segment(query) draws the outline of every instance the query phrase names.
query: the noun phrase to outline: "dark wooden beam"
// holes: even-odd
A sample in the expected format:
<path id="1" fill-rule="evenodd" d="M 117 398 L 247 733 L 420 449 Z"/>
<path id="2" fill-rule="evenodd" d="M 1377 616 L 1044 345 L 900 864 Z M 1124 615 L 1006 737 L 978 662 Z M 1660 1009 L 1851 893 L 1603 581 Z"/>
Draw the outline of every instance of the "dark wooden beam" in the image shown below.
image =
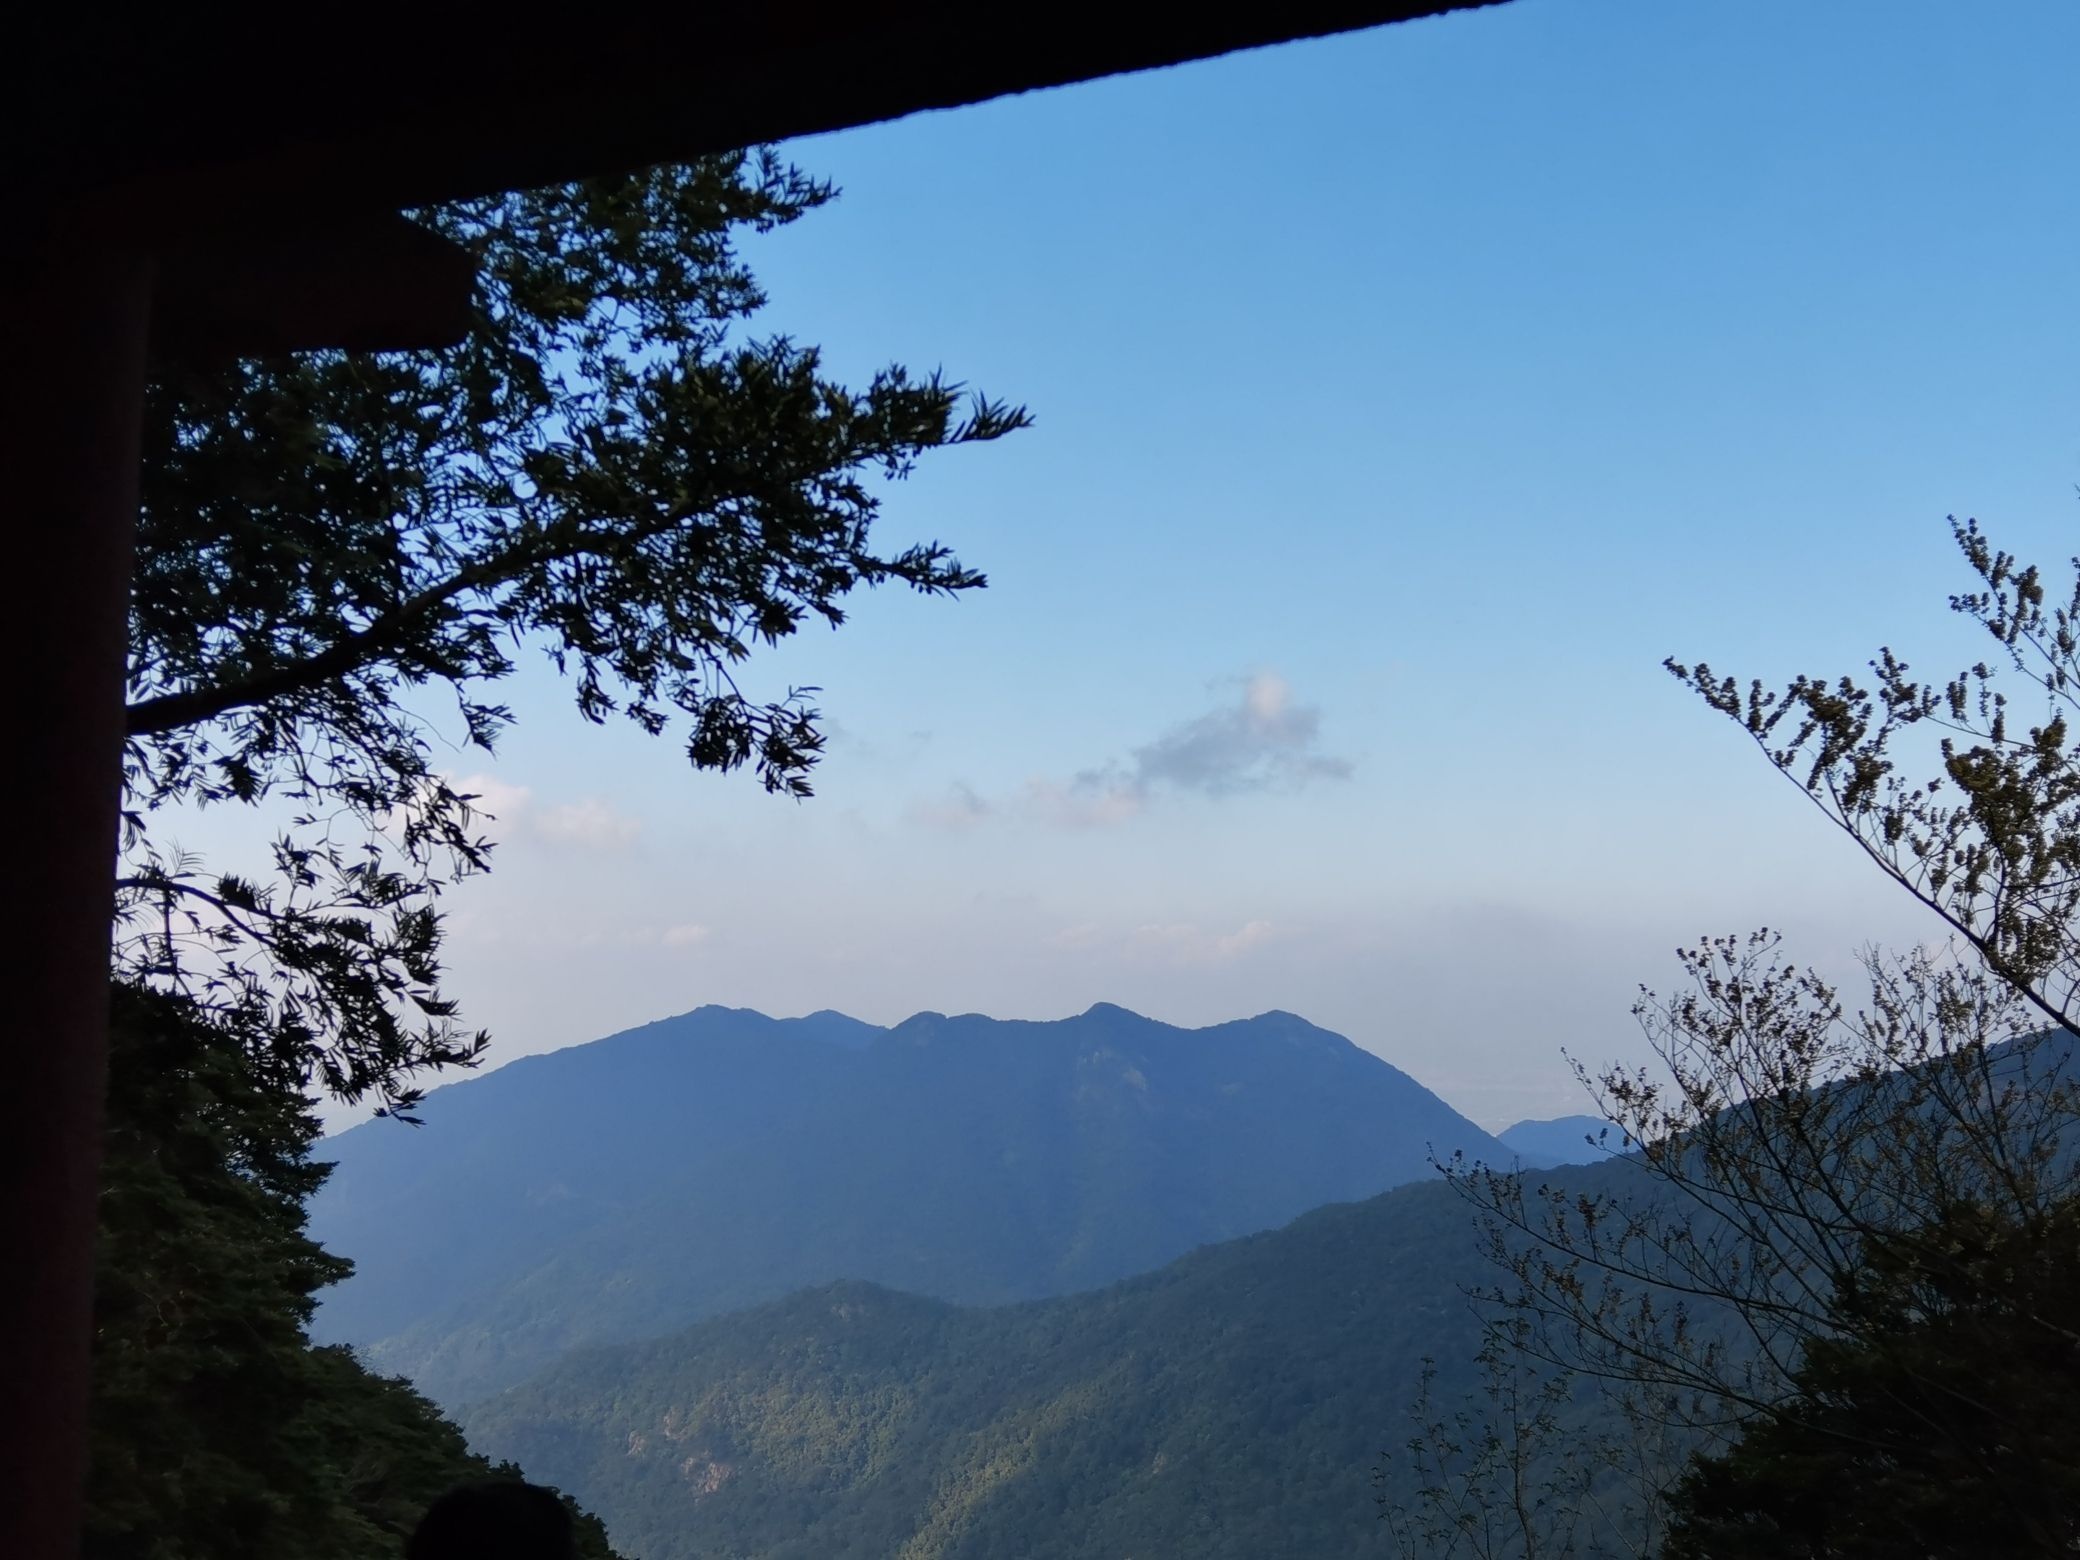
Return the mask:
<path id="1" fill-rule="evenodd" d="M 151 284 L 149 257 L 75 236 L 54 235 L 19 247 L 0 262 L 0 457 L 15 525 L 0 591 L 17 825 L 7 861 L 12 902 L 25 918 L 7 983 L 9 1115 L 0 1136 L 0 1238 L 11 1255 L 0 1291 L 0 1415 L 9 1427 L 10 1452 L 0 1462 L 0 1556 L 74 1558 L 85 1468 L 92 1273 L 104 1071 L 112 873 L 117 837 L 128 588 L 136 507 L 139 421 Z"/>
<path id="2" fill-rule="evenodd" d="M 248 222 L 189 234 L 158 261 L 152 339 L 155 358 L 184 360 L 288 352 L 325 347 L 376 351 L 434 347 L 455 343 L 466 333 L 475 274 L 472 256 L 429 230 L 394 214 L 349 211 L 274 222 Z"/>
<path id="3" fill-rule="evenodd" d="M 0 62 L 0 115 L 10 147 L 35 149 L 0 171 L 0 187 L 38 185 L 41 195 L 124 184 L 168 222 L 216 201 L 363 203 L 386 209 L 616 170 L 1308 37 L 1471 8 L 1494 0 L 1294 0 L 1282 5 L 1181 6 L 1137 0 L 994 9 L 947 2 L 801 0 L 790 6 L 629 5 L 590 15 L 578 26 L 553 13 L 436 6 L 139 8 L 129 16 L 100 7 L 55 8 L 15 35 Z"/>

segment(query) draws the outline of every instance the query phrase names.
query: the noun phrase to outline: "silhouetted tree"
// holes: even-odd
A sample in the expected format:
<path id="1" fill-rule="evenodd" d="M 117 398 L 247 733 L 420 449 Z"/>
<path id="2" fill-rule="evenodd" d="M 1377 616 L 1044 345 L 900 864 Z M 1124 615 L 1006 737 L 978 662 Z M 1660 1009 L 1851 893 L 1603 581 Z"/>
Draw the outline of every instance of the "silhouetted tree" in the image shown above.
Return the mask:
<path id="1" fill-rule="evenodd" d="M 405 1383 L 372 1376 L 344 1349 L 312 1349 L 304 1333 L 318 1290 L 351 1271 L 304 1234 L 304 1204 L 329 1169 L 309 1158 L 318 1123 L 294 1082 L 277 1076 L 276 1045 L 176 995 L 119 984 L 115 996 L 96 1283 L 91 1476 L 84 1553 L 90 1560 L 392 1560 L 427 1504 L 452 1484 L 503 1472 L 468 1451 L 460 1432 Z M 576 1513 L 582 1552 L 591 1560 L 612 1556 L 596 1518 Z"/>
<path id="2" fill-rule="evenodd" d="M 1755 679 L 1743 694 L 1736 679 L 1668 661 L 1670 672 L 1743 729 L 1771 761 L 1890 878 L 1935 913 L 1984 964 L 2052 1023 L 2073 1034 L 2080 1023 L 2080 754 L 2068 718 L 2080 712 L 2080 556 L 2073 559 L 2074 581 L 2064 600 L 2048 594 L 2041 570 L 1993 547 L 1975 522 L 1950 521 L 1953 535 L 1979 585 L 1950 599 L 1951 608 L 1981 626 L 1998 652 L 1940 684 L 1915 679 L 1908 663 L 1887 647 L 1872 661 L 1869 687 L 1851 677 L 1799 676 L 1775 693 Z M 2019 725 L 1995 679 L 2000 663 L 2025 682 L 2044 712 L 2041 724 Z M 1902 771 L 1899 748 L 1932 732 L 1934 774 Z"/>
<path id="3" fill-rule="evenodd" d="M 1971 1560 L 1984 1555 L 2063 1557 L 2080 1547 L 2080 1466 L 2071 1453 L 2080 1432 L 2080 1207 L 2069 1201 L 2026 1226 L 2015 1226 L 1968 1205 L 1944 1211 L 1909 1240 L 1875 1239 L 1866 1249 L 1864 1266 L 1833 1299 L 1840 1331 L 1811 1343 L 1793 1374 L 1794 1392 L 1720 1453 L 1699 1457 L 1676 1491 L 1667 1560 Z"/>
<path id="4" fill-rule="evenodd" d="M 655 735 L 677 724 L 695 768 L 754 767 L 767 789 L 802 796 L 823 740 L 808 688 L 763 701 L 740 690 L 735 671 L 754 646 L 794 634 L 807 619 L 837 624 L 852 589 L 896 581 L 927 593 L 966 591 L 984 582 L 937 544 L 875 551 L 876 481 L 904 476 L 927 450 L 992 439 L 1023 424 L 1024 413 L 892 367 L 856 391 L 826 377 L 814 349 L 745 332 L 763 297 L 732 240 L 796 220 L 833 192 L 765 151 L 438 207 L 417 218 L 475 253 L 481 276 L 472 335 L 454 351 L 373 355 L 324 352 L 178 371 L 148 394 L 139 557 L 133 601 L 119 963 L 127 978 L 178 987 L 218 1008 L 253 1007 L 290 1061 L 336 1095 L 409 1111 L 419 1070 L 473 1059 L 481 1047 L 440 987 L 438 890 L 487 863 L 474 802 L 433 766 L 426 734 L 445 703 L 464 741 L 489 750 L 509 716 L 491 691 L 530 647 L 568 674 L 587 720 L 625 717 Z M 265 871 L 215 874 L 162 843 L 163 808 L 264 801 L 288 804 Z"/>
<path id="5" fill-rule="evenodd" d="M 2080 971 L 2080 752 L 2068 721 L 2080 699 L 2080 559 L 2069 603 L 2048 597 L 2041 573 L 1990 547 L 1975 524 L 1952 527 L 1981 588 L 1950 603 L 1981 626 L 2045 710 L 2040 724 L 2020 723 L 1986 662 L 1939 686 L 1917 682 L 1890 649 L 1876 657 L 1874 686 L 1802 676 L 1775 694 L 1671 663 L 1673 673 L 1741 727 L 1893 879 L 1943 918 L 1948 944 L 1863 955 L 1869 996 L 1854 1010 L 1828 981 L 1785 960 L 1775 934 L 1707 940 L 1681 955 L 1689 987 L 1667 1000 L 1647 991 L 1635 1009 L 1661 1066 L 1580 1075 L 1634 1151 L 1583 1187 L 1462 1163 L 1451 1174 L 1479 1210 L 1503 1280 L 1486 1295 L 1533 1355 L 1592 1380 L 1650 1391 L 1680 1414 L 1700 1458 L 1676 1502 L 1688 1555 L 1809 1551 L 1723 1548 L 1722 1516 L 1750 1535 L 1773 1499 L 1792 1532 L 1801 1475 L 1885 1480 L 1856 1461 L 1858 1445 L 1899 1452 L 1917 1424 L 1928 1436 L 1908 1466 L 1958 1524 L 2004 1480 L 2026 1481 L 2039 1503 L 2019 1508 L 2031 1535 L 2073 1536 L 2072 1485 L 2045 1439 L 2007 1435 L 1997 1471 L 1965 1452 L 1964 1426 L 2020 1423 L 2047 1379 L 2072 1387 L 2071 1321 L 2051 1310 L 2011 1326 L 1989 1325 L 2048 1270 L 2080 1291 L 2066 1238 L 2080 1188 L 2080 1084 L 2072 1065 Z M 1897 1504 L 1894 1537 L 1937 1521 Z M 1927 736 L 1929 772 L 1916 776 L 1902 751 Z M 1854 1546 L 1811 1549 L 1812 1554 L 1894 1554 Z"/>

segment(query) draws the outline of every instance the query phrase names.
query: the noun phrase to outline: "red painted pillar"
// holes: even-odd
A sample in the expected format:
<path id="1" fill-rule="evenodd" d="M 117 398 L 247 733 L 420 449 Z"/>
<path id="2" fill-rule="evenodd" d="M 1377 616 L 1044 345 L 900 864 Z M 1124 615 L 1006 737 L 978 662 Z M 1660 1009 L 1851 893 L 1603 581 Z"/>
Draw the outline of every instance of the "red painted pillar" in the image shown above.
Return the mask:
<path id="1" fill-rule="evenodd" d="M 6 737 L 16 800 L 1 857 L 18 923 L 5 989 L 4 1113 L 0 1136 L 0 1414 L 12 1450 L 0 1461 L 0 1554 L 15 1560 L 70 1560 L 77 1555 L 85 1473 L 93 1245 L 104 1081 L 112 868 L 118 816 L 127 608 L 137 497 L 139 425 L 151 291 L 151 264 L 118 243 L 55 230 L 11 236 L 0 269 L 0 623 L 8 698 Z"/>

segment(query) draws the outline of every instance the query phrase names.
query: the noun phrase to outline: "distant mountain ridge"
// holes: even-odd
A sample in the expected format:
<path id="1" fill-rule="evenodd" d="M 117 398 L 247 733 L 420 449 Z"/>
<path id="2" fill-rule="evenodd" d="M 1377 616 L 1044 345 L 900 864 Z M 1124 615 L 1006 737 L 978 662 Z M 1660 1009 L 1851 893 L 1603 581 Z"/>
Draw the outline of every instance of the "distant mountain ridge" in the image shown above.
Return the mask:
<path id="1" fill-rule="evenodd" d="M 1287 1012 L 1187 1031 L 1102 1003 L 1071 1019 L 1042 1023 L 923 1013 L 887 1030 L 830 1011 L 788 1021 L 714 1006 L 568 1050 L 528 1058 L 428 1095 L 421 1130 L 379 1120 L 345 1132 L 319 1149 L 338 1166 L 312 1208 L 312 1233 L 361 1269 L 323 1304 L 315 1328 L 453 1405 L 508 1386 L 573 1347 L 648 1337 L 814 1285 L 855 1279 L 962 1304 L 994 1304 L 1091 1289 L 1152 1269 L 1199 1246 L 1274 1227 L 1322 1204 L 1356 1200 L 1431 1174 L 1431 1154 L 1503 1159 L 1503 1146 L 1384 1060 Z"/>
<path id="2" fill-rule="evenodd" d="M 581 1352 L 458 1415 L 480 1452 L 516 1459 L 598 1509 L 617 1545 L 638 1560 L 881 1560 L 1086 1560 L 1090 1556 L 1240 1560 L 1374 1552 L 1384 1544 L 1374 1497 L 1409 1503 L 1423 1478 L 1400 1456 L 1425 1359 L 1436 1362 L 1432 1413 L 1492 1412 L 1473 1363 L 1480 1327 L 1468 1291 L 1496 1284 L 1472 1204 L 1434 1181 L 1307 1213 L 1283 1228 L 1203 1249 L 1103 1290 L 1010 1306 L 965 1309 L 854 1282 L 820 1287 L 648 1342 Z M 1531 1183 L 1561 1196 L 1663 1205 L 1709 1247 L 1731 1232 L 1629 1152 L 1531 1173 Z M 1649 1532 L 1619 1479 L 1606 1486 L 1575 1554 L 1643 1554 Z M 2075 1042 L 2055 1033 L 2027 1037 L 1994 1057 L 1994 1077 L 2047 1079 L 2075 1066 Z M 1598 1435 L 1630 1436 L 1587 1380 L 1560 1413 L 1552 1449 L 1595 1448 Z M 1700 1292 L 1684 1297 L 1686 1328 L 1741 1357 L 1754 1336 L 1725 1305 Z M 1588 1125 L 1530 1122 L 1590 1151 Z M 1554 1470 L 1550 1457 L 1533 1459 L 1530 1488 Z"/>
<path id="3" fill-rule="evenodd" d="M 1630 1146 L 1623 1132 L 1602 1117 L 1590 1115 L 1570 1115 L 1551 1119 L 1519 1121 L 1498 1134 L 1499 1141 L 1528 1169 L 1595 1163 Z"/>

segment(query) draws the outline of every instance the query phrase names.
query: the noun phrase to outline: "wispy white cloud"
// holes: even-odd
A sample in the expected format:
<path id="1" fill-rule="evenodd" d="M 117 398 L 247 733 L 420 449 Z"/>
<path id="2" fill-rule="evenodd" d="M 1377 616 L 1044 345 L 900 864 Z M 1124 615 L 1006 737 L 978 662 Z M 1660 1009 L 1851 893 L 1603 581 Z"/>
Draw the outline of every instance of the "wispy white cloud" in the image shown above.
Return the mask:
<path id="1" fill-rule="evenodd" d="M 474 798 L 470 804 L 473 810 L 510 830 L 529 809 L 533 793 L 529 787 L 510 784 L 493 775 L 479 773 L 461 777 L 444 777 L 456 793 Z"/>
<path id="2" fill-rule="evenodd" d="M 559 845 L 597 851 L 614 851 L 626 849 L 641 835 L 640 821 L 618 810 L 602 799 L 589 798 L 539 811 L 530 819 L 530 831 L 543 840 Z"/>
<path id="3" fill-rule="evenodd" d="M 471 807 L 483 820 L 483 831 L 496 841 L 514 841 L 528 838 L 558 846 L 598 851 L 614 851 L 628 848 L 641 834 L 641 822 L 598 797 L 542 807 L 531 787 L 513 784 L 487 772 L 458 777 L 441 777 L 456 793 L 472 797 Z"/>
<path id="4" fill-rule="evenodd" d="M 660 940 L 664 946 L 672 948 L 684 948 L 698 946 L 708 941 L 712 930 L 704 924 L 694 923 L 681 923 L 664 928 Z"/>
<path id="5" fill-rule="evenodd" d="M 1271 940 L 1276 934 L 1273 924 L 1266 920 L 1252 920 L 1234 932 L 1215 939 L 1215 952 L 1224 959 L 1237 957 Z"/>
<path id="6" fill-rule="evenodd" d="M 1119 824 L 1142 813 L 1163 790 L 1218 798 L 1256 791 L 1297 788 L 1316 781 L 1348 779 L 1354 771 L 1349 760 L 1320 750 L 1321 713 L 1317 706 L 1299 703 L 1285 678 L 1267 671 L 1226 683 L 1236 692 L 1230 701 L 1170 727 L 1125 757 L 1083 770 L 1067 781 L 1036 776 L 1008 803 L 994 800 L 959 782 L 940 797 L 911 804 L 907 814 L 913 822 L 941 829 L 968 829 L 998 815 L 1018 816 L 1059 827 L 1088 828 Z"/>
<path id="7" fill-rule="evenodd" d="M 1229 933 L 1206 929 L 1196 922 L 1147 923 L 1135 928 L 1126 938 L 1125 950 L 1130 957 L 1179 964 L 1206 965 L 1240 960 L 1279 935 L 1272 921 L 1250 920 Z"/>
<path id="8" fill-rule="evenodd" d="M 1123 786 L 1144 794 L 1164 786 L 1216 797 L 1328 779 L 1346 779 L 1353 771 L 1348 760 L 1318 751 L 1320 712 L 1317 706 L 1297 703 L 1286 680 L 1274 672 L 1262 672 L 1241 680 L 1238 699 L 1171 727 L 1132 753 L 1129 762 L 1112 764 L 1079 777 L 1079 784 Z"/>
<path id="9" fill-rule="evenodd" d="M 531 788 L 511 784 L 483 772 L 460 777 L 442 773 L 434 775 L 424 788 L 423 794 L 429 801 L 436 788 L 443 785 L 456 794 L 466 798 L 473 815 L 472 834 L 498 841 L 511 838 L 531 805 Z M 411 825 L 422 813 L 422 802 L 413 801 L 386 814 L 380 826 L 385 836 L 400 842 Z"/>

